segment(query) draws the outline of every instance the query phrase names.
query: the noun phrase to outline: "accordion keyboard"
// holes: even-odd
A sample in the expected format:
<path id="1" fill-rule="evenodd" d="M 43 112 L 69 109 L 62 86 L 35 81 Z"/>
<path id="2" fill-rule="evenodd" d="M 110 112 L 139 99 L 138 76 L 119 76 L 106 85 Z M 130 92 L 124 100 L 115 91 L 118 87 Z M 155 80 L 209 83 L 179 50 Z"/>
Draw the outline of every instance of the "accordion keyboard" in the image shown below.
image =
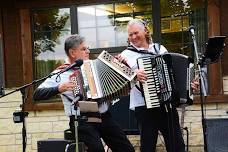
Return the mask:
<path id="1" fill-rule="evenodd" d="M 158 107 L 160 106 L 158 94 L 160 92 L 158 79 L 155 68 L 153 68 L 153 64 L 151 63 L 151 59 L 150 57 L 146 57 L 144 58 L 140 58 L 138 59 L 138 63 L 139 69 L 144 69 L 145 73 L 146 73 L 148 78 L 146 82 L 142 84 L 142 87 L 147 108 L 151 108 Z"/>
<path id="2" fill-rule="evenodd" d="M 176 106 L 185 105 L 191 105 L 193 102 L 193 96 L 190 85 L 194 74 L 194 68 L 190 58 L 182 54 L 174 53 L 167 53 L 162 55 L 142 57 L 137 59 L 139 69 L 143 69 L 147 75 L 148 78 L 146 82 L 141 85 L 147 108 L 159 107 L 161 105 L 172 104 Z"/>

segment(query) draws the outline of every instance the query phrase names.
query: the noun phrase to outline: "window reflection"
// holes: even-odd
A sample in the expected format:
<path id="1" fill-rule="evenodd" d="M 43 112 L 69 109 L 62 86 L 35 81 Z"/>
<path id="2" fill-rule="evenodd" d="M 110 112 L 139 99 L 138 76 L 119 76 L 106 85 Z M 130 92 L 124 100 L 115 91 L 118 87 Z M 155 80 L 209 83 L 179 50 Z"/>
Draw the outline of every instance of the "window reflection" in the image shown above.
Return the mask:
<path id="1" fill-rule="evenodd" d="M 97 44 L 96 43 L 96 36 L 97 38 L 96 33 L 96 28 L 94 27 L 92 28 L 81 28 L 79 34 L 85 37 L 86 39 L 86 41 L 90 48 L 96 48 Z"/>
<path id="2" fill-rule="evenodd" d="M 33 43 L 34 61 L 34 65 L 35 79 L 37 79 L 47 75 L 48 74 L 60 64 L 62 63 L 65 57 L 65 53 L 63 46 L 65 38 L 71 33 L 70 18 L 70 10 L 69 8 L 57 9 L 53 8 L 53 9 L 36 10 L 32 11 L 33 27 Z"/>
<path id="3" fill-rule="evenodd" d="M 78 22 L 79 28 L 78 30 L 81 35 L 85 37 L 91 49 L 92 48 L 103 48 L 123 46 L 127 46 L 127 35 L 126 26 L 127 22 L 133 18 L 139 18 L 145 20 L 149 23 L 150 22 L 149 26 L 151 31 L 152 27 L 151 19 L 152 17 L 151 12 L 152 14 L 151 7 L 151 0 L 146 0 L 144 1 L 127 2 L 121 3 L 114 3 L 110 4 L 98 5 L 84 6 L 78 7 Z"/>
<path id="4" fill-rule="evenodd" d="M 84 7 L 78 7 L 78 21 L 79 21 L 78 23 L 79 29 L 93 27 L 97 26 L 96 25 L 95 18 L 96 14 L 94 6 L 88 6 Z"/>
<path id="5" fill-rule="evenodd" d="M 204 41 L 205 43 L 206 37 L 206 18 L 205 9 L 206 5 L 204 0 L 193 1 L 187 0 L 170 0 L 166 1 L 161 1 L 161 21 L 162 39 L 162 43 L 166 45 L 166 46 L 170 52 L 177 52 L 188 55 L 188 56 L 193 57 L 193 53 L 191 45 L 192 41 L 190 36 L 189 38 L 189 34 L 188 29 L 190 25 L 195 25 L 197 28 L 198 34 L 197 32 L 197 37 L 199 44 L 200 47 Z M 201 18 L 199 20 L 199 17 L 203 17 Z M 203 48 L 199 49 L 202 50 Z"/>
<path id="6" fill-rule="evenodd" d="M 97 45 L 102 48 L 103 48 L 111 46 L 115 46 L 115 30 L 113 26 L 108 26 L 110 27 L 100 27 L 97 29 L 98 37 L 97 35 L 97 40 L 99 44 Z"/>
<path id="7" fill-rule="evenodd" d="M 97 5 L 96 8 L 96 14 L 97 26 L 113 26 L 114 24 L 114 8 L 112 4 L 107 4 L 105 5 Z"/>

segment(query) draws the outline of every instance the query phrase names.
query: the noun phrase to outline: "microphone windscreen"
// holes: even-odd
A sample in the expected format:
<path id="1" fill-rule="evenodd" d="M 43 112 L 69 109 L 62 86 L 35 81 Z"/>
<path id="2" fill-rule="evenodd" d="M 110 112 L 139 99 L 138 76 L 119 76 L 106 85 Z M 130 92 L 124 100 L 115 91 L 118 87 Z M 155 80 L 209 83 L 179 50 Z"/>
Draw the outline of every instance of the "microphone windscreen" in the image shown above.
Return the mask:
<path id="1" fill-rule="evenodd" d="M 194 33 L 195 29 L 195 28 L 192 24 L 191 27 L 190 25 L 188 29 L 190 33 Z"/>

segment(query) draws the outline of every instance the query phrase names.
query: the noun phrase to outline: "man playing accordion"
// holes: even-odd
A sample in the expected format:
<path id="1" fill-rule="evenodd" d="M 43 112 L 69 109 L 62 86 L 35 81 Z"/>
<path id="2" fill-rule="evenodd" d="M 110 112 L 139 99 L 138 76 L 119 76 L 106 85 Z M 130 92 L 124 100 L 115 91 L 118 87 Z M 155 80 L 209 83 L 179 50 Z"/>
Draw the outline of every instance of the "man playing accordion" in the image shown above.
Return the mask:
<path id="1" fill-rule="evenodd" d="M 101 123 L 87 122 L 83 122 L 79 121 L 78 131 L 79 135 L 79 141 L 84 142 L 88 149 L 87 152 L 104 152 L 104 148 L 101 139 L 102 138 L 106 144 L 112 151 L 117 152 L 132 152 L 135 150 L 131 144 L 121 128 L 119 126 L 112 118 L 110 111 L 108 110 L 108 106 L 105 101 L 104 104 L 100 104 L 98 108 L 100 113 Z M 72 69 L 65 72 L 60 75 L 59 81 L 55 81 L 58 80 L 54 76 L 45 80 L 34 92 L 34 100 L 38 100 L 47 99 L 55 95 L 60 94 L 63 102 L 66 115 L 70 118 L 70 129 L 73 133 L 75 129 L 74 126 L 74 119 L 76 113 L 73 106 L 71 102 L 74 98 L 73 91 L 76 87 L 74 82 L 70 79 L 72 75 L 74 75 L 75 70 Z M 65 52 L 68 58 L 67 59 L 65 65 L 62 66 L 54 71 L 52 72 L 57 72 L 65 68 L 69 65 L 74 63 L 77 59 L 88 60 L 90 52 L 85 42 L 84 38 L 76 34 L 77 35 L 72 35 L 68 37 L 65 41 Z"/>
<path id="2" fill-rule="evenodd" d="M 138 127 L 140 132 L 141 144 L 141 152 L 155 152 L 158 134 L 158 131 L 160 131 L 164 138 L 167 152 L 185 152 L 185 146 L 180 127 L 178 113 L 175 107 L 169 107 L 161 106 L 153 108 L 147 108 L 145 102 L 144 98 L 139 85 L 135 85 L 130 92 L 130 109 L 135 111 L 135 115 L 138 123 Z M 129 44 L 128 48 L 116 57 L 122 62 L 125 63 L 133 70 L 137 73 L 137 80 L 143 84 L 148 78 L 144 70 L 138 69 L 137 60 L 138 58 L 150 55 L 159 55 L 168 52 L 164 46 L 153 43 L 149 32 L 146 26 L 144 21 L 137 19 L 133 19 L 128 22 L 127 26 L 128 36 L 128 40 Z M 198 82 L 194 81 L 192 84 L 192 88 L 197 89 L 198 87 Z"/>

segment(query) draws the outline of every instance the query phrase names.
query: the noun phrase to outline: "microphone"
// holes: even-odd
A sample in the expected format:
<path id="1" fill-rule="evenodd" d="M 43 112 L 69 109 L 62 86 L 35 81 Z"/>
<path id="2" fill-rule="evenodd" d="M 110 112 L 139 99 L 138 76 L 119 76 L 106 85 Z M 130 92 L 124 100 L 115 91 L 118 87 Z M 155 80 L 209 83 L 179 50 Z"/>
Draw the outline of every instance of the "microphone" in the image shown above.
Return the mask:
<path id="1" fill-rule="evenodd" d="M 188 29 L 191 34 L 194 35 L 195 35 L 195 28 L 192 24 Z"/>
<path id="2" fill-rule="evenodd" d="M 73 64 L 72 64 L 65 69 L 60 72 L 60 74 L 65 72 L 75 67 L 79 67 L 83 64 L 83 60 L 81 59 L 76 60 Z"/>

